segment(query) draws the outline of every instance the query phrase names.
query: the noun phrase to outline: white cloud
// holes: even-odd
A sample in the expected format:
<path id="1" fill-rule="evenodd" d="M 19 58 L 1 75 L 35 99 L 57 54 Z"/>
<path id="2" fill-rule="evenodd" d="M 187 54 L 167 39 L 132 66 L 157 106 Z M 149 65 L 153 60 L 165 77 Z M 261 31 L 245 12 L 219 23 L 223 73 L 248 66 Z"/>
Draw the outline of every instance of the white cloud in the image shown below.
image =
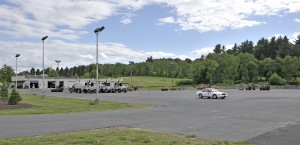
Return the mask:
<path id="1" fill-rule="evenodd" d="M 128 24 L 132 23 L 131 19 L 127 18 L 120 21 L 120 22 L 124 24 Z"/>
<path id="2" fill-rule="evenodd" d="M 92 59 L 95 58 L 91 55 L 79 55 L 80 58 L 87 59 Z"/>
<path id="3" fill-rule="evenodd" d="M 172 16 L 161 18 L 158 20 L 159 24 L 172 23 L 178 24 L 182 30 L 195 30 L 200 32 L 219 31 L 230 28 L 235 29 L 260 25 L 265 24 L 265 22 L 254 20 L 252 16 L 278 15 L 290 13 L 300 12 L 300 0 L 258 0 L 254 1 L 244 0 L 228 0 L 224 1 L 208 0 L 204 1 L 194 0 L 185 1 L 179 0 L 122 0 L 116 1 L 112 0 L 92 1 L 81 1 L 67 0 L 61 1 L 43 0 L 42 2 L 34 0 L 28 0 L 25 2 L 21 0 L 6 1 L 10 4 L 0 4 L 0 27 L 6 28 L 0 32 L 0 33 L 16 37 L 24 37 L 39 38 L 43 34 L 51 35 L 52 38 L 71 40 L 77 40 L 86 32 L 82 30 L 87 26 L 95 22 L 100 21 L 115 15 L 125 15 L 120 21 L 121 23 L 128 24 L 132 23 L 132 16 L 135 11 L 139 10 L 148 5 L 155 4 L 161 4 L 163 3 L 172 8 Z M 294 21 L 299 21 L 299 18 Z M 65 30 L 58 30 L 62 28 Z"/>
<path id="4" fill-rule="evenodd" d="M 87 65 L 92 63 L 96 63 L 95 56 L 95 44 L 69 43 L 57 40 L 50 40 L 45 42 L 45 47 L 44 51 L 45 59 L 45 68 L 49 67 L 56 68 L 57 64 L 56 65 L 55 60 L 61 60 L 60 66 L 64 67 L 68 66 L 69 67 L 81 65 Z M 0 41 L 0 50 L 1 54 L 0 61 L 3 64 L 7 64 L 14 67 L 15 65 L 15 54 L 20 53 L 21 55 L 18 59 L 18 66 L 19 70 L 23 71 L 31 68 L 42 69 L 42 44 L 27 42 L 4 41 Z M 126 63 L 129 61 L 133 61 L 137 62 L 146 61 L 147 57 L 152 56 L 155 58 L 165 58 L 176 57 L 176 54 L 158 51 L 159 52 L 151 51 L 136 51 L 129 48 L 125 45 L 118 43 L 99 43 L 99 57 L 98 59 L 100 64 L 109 63 L 114 63 L 118 62 L 122 63 Z"/>
<path id="5" fill-rule="evenodd" d="M 293 35 L 289 37 L 289 41 L 294 44 L 296 39 L 299 39 L 297 38 L 300 34 L 300 32 L 295 32 L 292 34 Z"/>
<path id="6" fill-rule="evenodd" d="M 295 19 L 294 21 L 298 23 L 300 23 L 300 19 Z"/>
<path id="7" fill-rule="evenodd" d="M 165 18 L 161 18 L 157 21 L 159 21 L 159 24 L 170 23 L 176 23 L 174 19 L 174 17 L 167 17 Z"/>
<path id="8" fill-rule="evenodd" d="M 216 47 L 205 47 L 203 48 L 202 48 L 192 51 L 192 55 L 196 57 L 201 57 L 203 54 L 205 56 L 209 54 L 209 53 L 213 53 L 213 49 Z M 225 49 L 227 49 L 225 51 L 229 49 L 232 49 L 234 45 L 230 45 L 232 44 L 228 45 L 225 45 Z"/>
<path id="9" fill-rule="evenodd" d="M 235 29 L 247 27 L 251 27 L 259 25 L 265 24 L 266 22 L 254 20 L 252 16 L 278 15 L 283 13 L 283 14 L 299 12 L 300 1 L 296 0 L 258 0 L 254 1 L 244 0 L 228 0 L 224 1 L 208 0 L 204 1 L 194 0 L 185 1 L 179 0 L 166 1 L 163 1 L 168 3 L 168 6 L 174 7 L 176 13 L 176 17 L 174 18 L 181 28 L 183 30 L 196 30 L 200 32 L 216 31 L 220 31 L 228 28 Z M 163 20 L 164 18 L 158 19 Z"/>
<path id="10" fill-rule="evenodd" d="M 202 48 L 192 51 L 192 54 L 196 57 L 201 57 L 203 54 L 204 56 L 208 55 L 208 54 L 213 52 L 214 47 L 204 47 L 206 48 Z"/>
<path id="11" fill-rule="evenodd" d="M 1 34 L 7 35 L 15 37 L 23 37 L 40 38 L 42 34 L 46 34 L 52 37 L 52 38 L 68 40 L 78 40 L 82 35 L 88 33 L 82 30 L 88 25 L 115 15 L 118 14 L 121 9 L 125 7 L 129 9 L 137 10 L 143 6 L 145 2 L 137 2 L 123 0 L 120 4 L 119 2 L 110 0 L 102 1 L 78 1 L 68 0 L 60 1 L 44 0 L 41 2 L 34 0 L 28 0 L 25 2 L 21 0 L 14 0 L 12 1 L 8 1 L 9 5 L 5 4 L 0 4 L 0 27 L 5 28 L 5 29 L 0 31 L 0 35 Z M 127 24 L 131 23 L 130 17 L 122 19 L 121 23 Z"/>

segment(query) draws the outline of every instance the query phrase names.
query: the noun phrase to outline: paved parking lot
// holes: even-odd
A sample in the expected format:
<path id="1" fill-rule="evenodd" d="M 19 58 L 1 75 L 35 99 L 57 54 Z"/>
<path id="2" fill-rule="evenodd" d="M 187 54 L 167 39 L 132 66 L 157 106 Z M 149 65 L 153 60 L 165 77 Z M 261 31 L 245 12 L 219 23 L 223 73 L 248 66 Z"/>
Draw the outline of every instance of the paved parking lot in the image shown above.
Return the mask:
<path id="1" fill-rule="evenodd" d="M 144 104 L 151 104 L 153 107 L 143 109 L 81 113 L 71 114 L 20 116 L 1 116 L 0 119 L 1 124 L 8 124 L 0 127 L 0 138 L 30 135 L 35 135 L 73 131 L 99 128 L 122 125 L 127 126 L 167 132 L 186 134 L 194 134 L 201 138 L 208 138 L 220 140 L 239 141 L 248 141 L 255 144 L 299 144 L 300 124 L 300 90 L 296 89 L 279 89 L 268 91 L 257 91 L 221 90 L 228 93 L 229 97 L 224 100 L 206 99 L 199 99 L 195 94 L 196 90 L 172 91 L 163 92 L 161 91 L 140 91 L 124 93 L 99 93 L 99 99 L 104 100 Z M 46 95 L 87 99 L 91 99 L 95 98 L 96 94 L 82 94 L 70 93 L 68 91 L 60 93 L 53 93 L 47 92 Z M 26 90 L 22 90 L 23 93 L 40 94 L 40 91 Z"/>

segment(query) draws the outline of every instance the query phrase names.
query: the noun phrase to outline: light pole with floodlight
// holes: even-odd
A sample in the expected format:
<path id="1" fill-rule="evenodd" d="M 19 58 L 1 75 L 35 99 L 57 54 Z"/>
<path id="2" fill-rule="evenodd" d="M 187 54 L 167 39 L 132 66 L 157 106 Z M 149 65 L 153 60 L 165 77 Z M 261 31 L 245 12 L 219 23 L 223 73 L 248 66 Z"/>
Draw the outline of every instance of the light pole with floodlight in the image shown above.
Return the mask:
<path id="1" fill-rule="evenodd" d="M 15 55 L 16 59 L 16 80 L 15 78 L 16 83 L 15 88 L 17 91 L 17 59 L 20 55 L 21 54 L 17 54 Z"/>
<path id="2" fill-rule="evenodd" d="M 98 94 L 99 90 L 98 75 L 98 34 L 106 28 L 103 26 L 99 28 L 96 28 L 94 31 L 94 32 L 96 35 L 96 88 L 97 86 L 96 91 L 96 98 L 94 102 L 94 104 L 98 104 L 99 103 Z"/>
<path id="3" fill-rule="evenodd" d="M 62 61 L 60 60 L 55 60 L 55 62 L 56 62 L 58 66 L 58 71 L 59 69 L 59 63 Z M 58 87 L 59 87 L 59 83 L 58 79 L 59 75 L 59 70 L 57 76 Z"/>
<path id="4" fill-rule="evenodd" d="M 42 73 L 43 77 L 42 75 L 43 79 L 43 83 L 42 86 L 43 84 L 43 89 L 41 98 L 44 99 L 45 97 L 45 90 L 44 77 L 44 39 L 45 41 L 48 37 L 49 36 L 45 36 L 41 39 L 43 43 L 43 67 L 42 65 L 43 69 L 42 67 L 43 75 Z"/>

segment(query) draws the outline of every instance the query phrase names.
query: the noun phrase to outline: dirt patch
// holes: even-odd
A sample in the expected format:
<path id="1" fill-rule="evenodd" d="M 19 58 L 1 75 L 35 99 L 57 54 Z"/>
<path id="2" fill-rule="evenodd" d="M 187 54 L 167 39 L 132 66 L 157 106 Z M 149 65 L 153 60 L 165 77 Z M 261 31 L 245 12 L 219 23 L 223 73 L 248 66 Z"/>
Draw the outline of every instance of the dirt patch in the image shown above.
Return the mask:
<path id="1" fill-rule="evenodd" d="M 25 103 L 19 103 L 16 105 L 8 105 L 8 103 L 6 102 L 2 102 L 4 101 L 0 100 L 0 110 L 13 109 L 15 109 L 28 108 L 32 107 L 32 105 Z"/>

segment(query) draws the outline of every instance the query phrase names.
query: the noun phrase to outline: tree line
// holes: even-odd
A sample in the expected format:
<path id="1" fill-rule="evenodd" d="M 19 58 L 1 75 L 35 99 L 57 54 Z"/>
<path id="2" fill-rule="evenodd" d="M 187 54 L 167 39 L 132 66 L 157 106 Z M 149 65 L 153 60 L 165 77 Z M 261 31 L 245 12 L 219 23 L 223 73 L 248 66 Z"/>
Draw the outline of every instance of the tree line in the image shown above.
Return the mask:
<path id="1" fill-rule="evenodd" d="M 236 44 L 231 48 L 226 49 L 224 45 L 218 44 L 215 47 L 212 53 L 194 60 L 187 58 L 185 60 L 168 58 L 153 59 L 153 56 L 148 57 L 145 62 L 133 63 L 135 62 L 129 62 L 129 64 L 118 63 L 114 64 L 99 64 L 99 73 L 101 77 L 141 76 L 173 77 L 176 78 L 189 78 L 193 80 L 189 84 L 218 84 L 220 83 L 227 84 L 246 83 L 262 81 L 268 81 L 273 84 L 299 84 L 300 70 L 300 62 L 299 58 L 300 54 L 300 34 L 292 44 L 286 36 L 282 37 L 273 37 L 270 39 L 262 38 L 255 44 L 251 41 L 247 40 L 239 44 Z M 50 68 L 45 69 L 45 74 L 51 77 L 73 77 L 96 78 L 96 64 L 91 64 L 86 66 L 84 65 L 54 69 Z M 29 71 L 20 72 L 20 75 L 41 75 L 43 71 L 33 68 Z M 0 78 L 3 78 L 3 72 L 8 69 L 4 67 L 5 68 L 0 69 Z"/>

